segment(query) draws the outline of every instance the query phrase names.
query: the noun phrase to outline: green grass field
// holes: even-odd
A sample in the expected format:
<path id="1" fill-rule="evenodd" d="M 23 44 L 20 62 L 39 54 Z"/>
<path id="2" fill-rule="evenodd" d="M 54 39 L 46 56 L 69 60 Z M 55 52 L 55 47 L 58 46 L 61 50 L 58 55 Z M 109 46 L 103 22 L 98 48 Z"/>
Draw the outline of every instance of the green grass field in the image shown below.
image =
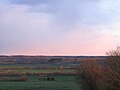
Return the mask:
<path id="1" fill-rule="evenodd" d="M 38 79 L 42 78 L 46 78 L 48 77 L 28 76 L 28 81 L 24 81 L 20 82 L 21 81 L 16 82 L 2 81 L 0 81 L 0 90 L 81 90 L 79 86 L 79 85 L 76 84 L 75 77 L 73 76 L 54 76 L 55 80 L 51 81 L 47 80 L 43 80 L 41 81 Z M 7 64 L 3 65 L 0 65 L 0 72 L 1 74 L 5 73 L 9 74 L 10 73 L 20 73 L 22 76 L 22 74 L 31 73 L 35 74 L 36 73 L 41 73 L 46 74 L 59 72 L 57 73 L 73 73 L 76 71 L 73 69 L 69 69 L 69 67 L 68 66 L 64 66 L 64 69 L 60 69 L 59 67 L 61 66 L 52 66 L 52 69 L 51 66 L 47 68 L 43 69 L 34 69 L 34 67 L 38 67 L 36 65 L 30 66 L 24 66 L 26 65 L 19 66 L 19 65 L 17 66 L 13 64 L 7 65 L 9 64 L 5 65 Z M 40 67 L 42 67 L 41 65 Z M 0 78 L 2 78 L 1 76 Z M 15 79 L 15 76 L 14 77 Z"/>
<path id="2" fill-rule="evenodd" d="M 40 81 L 37 79 L 41 77 L 33 76 L 33 77 L 29 77 L 29 80 L 24 82 L 0 82 L 0 90 L 81 90 L 79 86 L 75 83 L 75 77 L 73 76 L 57 76 L 53 77 L 56 79 L 54 81 L 50 81 L 44 80 L 45 81 Z"/>

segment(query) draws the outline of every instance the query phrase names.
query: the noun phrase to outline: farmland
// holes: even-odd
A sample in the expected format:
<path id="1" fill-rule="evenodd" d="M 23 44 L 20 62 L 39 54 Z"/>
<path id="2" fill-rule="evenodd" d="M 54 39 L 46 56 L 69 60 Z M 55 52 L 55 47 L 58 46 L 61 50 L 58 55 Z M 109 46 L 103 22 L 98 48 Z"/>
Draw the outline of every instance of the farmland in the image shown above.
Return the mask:
<path id="1" fill-rule="evenodd" d="M 0 82 L 0 90 L 80 90 L 80 89 L 77 85 L 74 80 L 76 78 L 72 76 L 57 76 L 53 77 L 55 78 L 55 81 L 39 81 L 38 78 L 40 77 L 35 77 L 35 76 L 33 77 L 28 77 L 31 78 L 27 81 L 23 82 Z"/>
<path id="2" fill-rule="evenodd" d="M 0 90 L 81 90 L 81 88 L 77 85 L 75 80 L 76 68 L 80 63 L 85 60 L 89 60 L 91 58 L 94 59 L 98 58 L 97 59 L 101 58 L 104 59 L 104 57 L 88 57 L 90 58 L 86 57 L 54 57 L 28 56 L 0 56 Z"/>

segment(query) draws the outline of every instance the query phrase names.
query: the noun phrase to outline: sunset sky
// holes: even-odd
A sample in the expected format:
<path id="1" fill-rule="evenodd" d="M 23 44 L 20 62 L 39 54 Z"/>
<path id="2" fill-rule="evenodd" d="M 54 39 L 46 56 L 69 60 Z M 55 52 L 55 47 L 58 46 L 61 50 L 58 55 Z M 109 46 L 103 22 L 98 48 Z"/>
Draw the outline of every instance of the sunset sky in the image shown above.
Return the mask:
<path id="1" fill-rule="evenodd" d="M 108 50 L 115 49 L 119 44 L 120 46 L 120 0 L 0 0 L 0 54 L 3 55 L 105 55 L 105 54 Z"/>

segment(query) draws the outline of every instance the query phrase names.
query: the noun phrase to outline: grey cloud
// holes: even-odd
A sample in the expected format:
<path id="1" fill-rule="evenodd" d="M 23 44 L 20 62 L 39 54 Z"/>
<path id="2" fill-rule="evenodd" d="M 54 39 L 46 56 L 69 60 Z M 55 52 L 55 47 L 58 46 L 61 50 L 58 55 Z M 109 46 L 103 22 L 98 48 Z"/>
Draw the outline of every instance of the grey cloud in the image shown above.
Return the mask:
<path id="1" fill-rule="evenodd" d="M 115 13 L 106 13 L 101 11 L 100 8 L 101 10 L 100 3 L 101 3 L 100 0 L 8 0 L 13 4 L 21 5 L 25 5 L 29 6 L 28 11 L 28 12 L 41 13 L 45 13 L 47 15 L 52 15 L 53 22 L 54 24 L 58 23 L 58 25 L 60 25 L 64 27 L 68 27 L 67 26 L 71 28 L 70 26 L 72 26 L 77 23 L 92 24 L 100 24 L 108 22 L 116 16 L 117 16 L 116 10 Z"/>
<path id="2" fill-rule="evenodd" d="M 91 22 L 95 23 L 97 22 L 97 18 L 94 19 L 95 16 L 100 17 L 98 8 L 98 4 L 100 0 L 9 0 L 11 3 L 21 5 L 21 4 L 23 5 L 27 5 L 29 6 L 29 10 L 30 12 L 45 13 L 52 14 L 54 18 L 55 22 L 57 22 L 57 23 L 62 25 L 63 26 L 64 24 L 70 26 L 73 24 L 74 24 L 78 22 L 85 23 L 90 22 L 91 24 Z"/>
<path id="3" fill-rule="evenodd" d="M 24 5 L 28 6 L 28 12 L 33 13 L 44 13 L 49 16 L 50 15 L 52 16 L 53 24 L 57 24 L 62 26 L 63 27 L 67 27 L 71 28 L 73 26 L 77 23 L 88 24 L 102 24 L 107 22 L 107 23 L 111 21 L 115 17 L 118 15 L 118 11 L 115 11 L 113 14 L 112 11 L 108 12 L 109 13 L 103 12 L 100 10 L 101 8 L 100 6 L 101 0 L 7 0 L 12 3 L 10 4 L 20 5 Z"/>
<path id="4" fill-rule="evenodd" d="M 19 4 L 32 5 L 41 4 L 45 4 L 58 2 L 61 0 L 8 0 L 12 3 L 15 4 Z"/>
<path id="5" fill-rule="evenodd" d="M 66 1 L 64 2 L 69 1 L 68 3 L 72 1 L 73 2 L 79 2 L 77 1 L 82 2 L 88 2 L 99 1 L 101 0 L 7 0 L 10 2 L 16 4 L 20 4 L 33 5 L 40 4 L 44 4 L 57 3 L 63 2 Z"/>

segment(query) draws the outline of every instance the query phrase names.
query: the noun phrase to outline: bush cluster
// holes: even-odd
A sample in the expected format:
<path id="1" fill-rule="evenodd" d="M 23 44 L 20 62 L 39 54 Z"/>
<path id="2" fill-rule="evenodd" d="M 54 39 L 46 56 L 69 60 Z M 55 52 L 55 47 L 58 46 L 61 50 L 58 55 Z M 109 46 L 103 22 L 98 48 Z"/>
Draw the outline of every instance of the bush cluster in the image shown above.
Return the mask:
<path id="1" fill-rule="evenodd" d="M 118 48 L 116 50 L 112 50 L 107 53 L 108 57 L 108 58 L 103 61 L 100 61 L 105 63 L 101 63 L 103 64 L 97 62 L 97 60 L 92 60 L 86 61 L 81 65 L 78 67 L 77 72 L 77 83 L 79 83 L 83 89 L 84 90 L 120 90 L 120 47 L 116 47 Z"/>

